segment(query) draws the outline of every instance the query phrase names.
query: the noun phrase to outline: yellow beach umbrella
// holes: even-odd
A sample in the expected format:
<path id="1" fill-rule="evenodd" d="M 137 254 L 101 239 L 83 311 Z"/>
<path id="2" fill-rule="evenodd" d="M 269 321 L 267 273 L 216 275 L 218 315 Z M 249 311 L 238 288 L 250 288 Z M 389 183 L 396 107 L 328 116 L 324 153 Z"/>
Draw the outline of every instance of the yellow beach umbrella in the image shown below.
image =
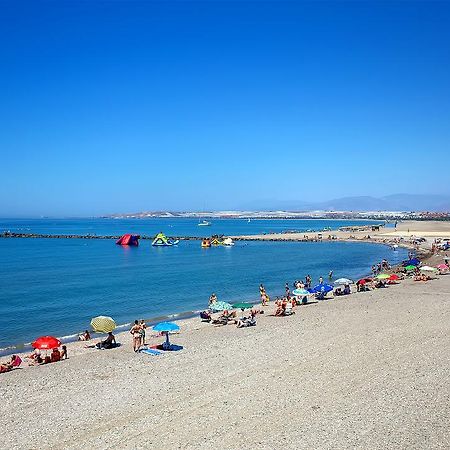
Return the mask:
<path id="1" fill-rule="evenodd" d="M 93 318 L 91 321 L 91 325 L 94 331 L 103 333 L 107 333 L 111 332 L 116 328 L 116 324 L 114 320 L 110 317 L 104 316 L 100 316 Z"/>

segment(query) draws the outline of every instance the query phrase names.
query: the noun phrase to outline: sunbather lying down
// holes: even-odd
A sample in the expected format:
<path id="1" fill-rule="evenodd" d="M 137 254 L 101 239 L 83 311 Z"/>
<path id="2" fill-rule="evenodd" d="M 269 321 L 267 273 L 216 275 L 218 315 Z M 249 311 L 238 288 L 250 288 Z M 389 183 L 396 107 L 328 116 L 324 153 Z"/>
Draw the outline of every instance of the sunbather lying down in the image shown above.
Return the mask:
<path id="1" fill-rule="evenodd" d="M 238 320 L 237 323 L 237 327 L 240 328 L 245 327 L 256 326 L 256 311 L 252 310 L 251 309 L 250 316 L 248 317 L 244 317 Z"/>
<path id="2" fill-rule="evenodd" d="M 228 310 L 224 310 L 219 316 L 218 318 L 212 320 L 211 323 L 217 325 L 226 325 L 231 322 L 236 324 L 237 320 L 237 315 L 236 311 L 233 311 L 229 312 Z"/>

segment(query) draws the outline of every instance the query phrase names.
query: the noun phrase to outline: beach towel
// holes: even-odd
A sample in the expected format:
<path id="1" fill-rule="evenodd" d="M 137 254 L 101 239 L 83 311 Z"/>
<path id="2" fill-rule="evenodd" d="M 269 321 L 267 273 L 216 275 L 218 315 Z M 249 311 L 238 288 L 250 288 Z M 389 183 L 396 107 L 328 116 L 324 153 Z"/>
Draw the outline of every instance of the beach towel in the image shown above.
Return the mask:
<path id="1" fill-rule="evenodd" d="M 154 356 L 162 354 L 161 353 L 161 352 L 157 350 L 153 349 L 144 349 L 139 352 Z"/>

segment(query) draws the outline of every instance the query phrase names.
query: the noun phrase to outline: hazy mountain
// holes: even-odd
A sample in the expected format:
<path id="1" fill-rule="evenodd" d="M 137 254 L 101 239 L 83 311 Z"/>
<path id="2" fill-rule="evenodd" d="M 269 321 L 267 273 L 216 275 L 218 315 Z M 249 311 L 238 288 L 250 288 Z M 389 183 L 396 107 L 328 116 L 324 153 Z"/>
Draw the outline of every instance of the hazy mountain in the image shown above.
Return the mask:
<path id="1" fill-rule="evenodd" d="M 263 200 L 242 205 L 238 209 L 245 210 L 279 210 L 302 211 L 322 210 L 351 211 L 431 211 L 435 212 L 450 211 L 450 196 L 440 195 L 402 194 L 396 194 L 378 198 L 370 196 L 363 196 L 345 197 L 322 202 L 286 201 Z"/>

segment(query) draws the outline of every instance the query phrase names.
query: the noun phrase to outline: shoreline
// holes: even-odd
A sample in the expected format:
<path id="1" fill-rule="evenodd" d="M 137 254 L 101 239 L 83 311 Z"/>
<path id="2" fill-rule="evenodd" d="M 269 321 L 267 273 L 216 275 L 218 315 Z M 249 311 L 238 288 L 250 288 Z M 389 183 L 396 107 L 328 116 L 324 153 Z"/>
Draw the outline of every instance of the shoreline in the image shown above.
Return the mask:
<path id="1" fill-rule="evenodd" d="M 149 327 L 161 321 L 172 320 L 178 321 L 198 317 L 199 313 L 208 306 L 205 302 L 205 308 L 197 310 L 192 310 L 173 312 L 163 315 L 151 316 L 147 318 L 143 317 Z M 15 344 L 0 348 L 0 357 L 2 358 L 13 354 L 17 354 L 21 356 L 32 352 L 31 342 Z M 67 344 L 71 345 L 78 342 L 77 337 L 83 330 L 79 329 L 76 333 L 68 331 L 64 336 L 55 336 L 65 345 Z M 334 241 L 323 240 L 324 243 L 342 242 L 361 243 L 367 243 L 375 245 L 384 245 L 389 246 L 389 244 L 372 240 L 332 240 Z M 124 323 L 117 324 L 118 335 L 128 333 L 128 327 L 131 327 L 132 321 Z M 369 266 L 365 269 L 361 267 L 361 271 L 357 277 L 362 278 L 371 275 Z M 280 239 L 254 239 L 254 241 L 262 240 L 270 242 L 286 242 L 281 238 L 282 234 L 280 233 Z M 255 297 L 253 300 L 244 300 L 257 306 L 260 302 L 260 299 Z M 282 289 L 271 297 L 276 298 L 283 295 Z M 292 239 L 287 242 L 305 242 L 302 240 Z M 92 336 L 100 338 L 102 334 L 92 333 Z M 422 251 L 418 256 L 422 257 L 426 252 Z M 401 245 L 399 245 L 405 248 L 413 248 Z M 246 241 L 251 239 L 242 239 Z M 280 286 L 283 284 L 280 280 Z M 319 241 L 316 245 L 320 245 Z"/>
<path id="2" fill-rule="evenodd" d="M 446 448 L 450 441 L 448 426 L 450 393 L 447 381 L 450 368 L 450 358 L 448 354 L 450 307 L 450 274 L 424 284 L 406 280 L 397 285 L 298 307 L 294 316 L 272 317 L 273 306 L 268 307 L 255 327 L 238 329 L 234 326 L 215 327 L 196 318 L 179 321 L 181 332 L 170 337 L 173 343 L 184 347 L 181 351 L 152 356 L 132 352 L 129 332 L 118 334 L 122 347 L 103 351 L 83 348 L 85 342 L 76 343 L 69 348 L 69 360 L 3 374 L 0 392 L 2 396 L 0 425 L 13 444 L 10 448 L 103 448 L 270 449 L 282 447 L 287 449 L 332 448 Z M 148 344 L 158 344 L 164 339 L 147 330 Z"/>

